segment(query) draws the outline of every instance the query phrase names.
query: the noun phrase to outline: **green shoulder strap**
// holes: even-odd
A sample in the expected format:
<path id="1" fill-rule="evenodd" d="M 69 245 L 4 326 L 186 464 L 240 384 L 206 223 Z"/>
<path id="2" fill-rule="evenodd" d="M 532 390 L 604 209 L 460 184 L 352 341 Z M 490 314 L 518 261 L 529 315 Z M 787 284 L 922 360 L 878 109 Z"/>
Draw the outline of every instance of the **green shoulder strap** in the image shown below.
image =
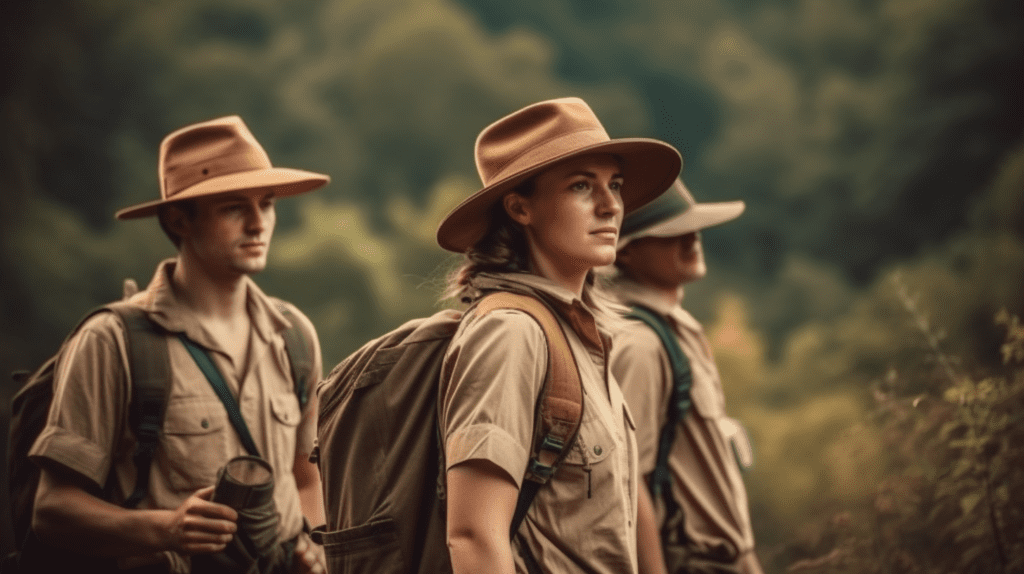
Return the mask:
<path id="1" fill-rule="evenodd" d="M 295 315 L 284 305 L 279 303 L 277 309 L 291 322 L 291 327 L 281 333 L 284 340 L 286 352 L 288 356 L 295 393 L 303 410 L 308 402 L 310 385 L 314 367 L 313 347 L 306 334 L 301 328 Z"/>
<path id="2" fill-rule="evenodd" d="M 668 458 L 674 438 L 677 425 L 685 416 L 691 405 L 690 390 L 692 386 L 692 374 L 690 361 L 681 348 L 670 326 L 660 314 L 644 306 L 634 305 L 627 317 L 642 321 L 657 334 L 667 352 L 673 377 L 673 384 L 668 402 L 666 423 L 660 431 L 656 463 L 650 479 L 651 494 L 656 498 L 670 493 L 671 476 L 668 467 Z"/>
<path id="3" fill-rule="evenodd" d="M 183 333 L 178 334 L 180 340 L 204 375 L 223 404 L 230 420 L 248 454 L 257 457 L 261 456 L 242 415 L 238 404 L 219 371 L 205 349 L 191 340 Z"/>
<path id="4" fill-rule="evenodd" d="M 231 393 L 221 374 L 213 363 L 205 349 L 195 343 L 182 333 L 179 338 L 213 388 L 218 397 L 224 405 L 230 420 L 247 452 L 253 456 L 261 456 L 242 415 L 236 399 Z M 290 322 L 292 326 L 282 332 L 289 361 L 294 390 L 300 404 L 300 408 L 304 408 L 308 401 L 309 382 L 313 371 L 313 347 L 300 327 L 294 314 L 283 304 L 279 302 L 278 309 Z"/>

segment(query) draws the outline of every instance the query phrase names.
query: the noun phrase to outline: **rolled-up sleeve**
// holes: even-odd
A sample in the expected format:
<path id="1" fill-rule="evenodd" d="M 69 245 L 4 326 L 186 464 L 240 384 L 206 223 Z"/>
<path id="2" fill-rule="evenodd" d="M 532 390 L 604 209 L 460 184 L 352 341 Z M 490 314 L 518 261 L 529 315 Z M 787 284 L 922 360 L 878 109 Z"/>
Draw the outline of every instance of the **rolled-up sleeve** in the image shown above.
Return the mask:
<path id="1" fill-rule="evenodd" d="M 454 338 L 446 356 L 441 384 L 441 407 L 440 422 L 444 439 L 446 470 L 469 460 L 488 460 L 497 465 L 520 487 L 529 457 L 529 447 L 533 432 L 535 404 L 546 373 L 548 360 L 545 336 L 536 321 L 521 311 L 497 310 L 480 317 L 468 317 Z"/>
<path id="2" fill-rule="evenodd" d="M 54 378 L 54 394 L 46 425 L 29 452 L 29 457 L 38 464 L 43 459 L 57 463 L 88 478 L 100 489 L 105 485 L 112 462 L 112 455 L 119 446 L 117 440 L 122 434 L 126 411 L 125 406 L 129 400 L 125 374 L 123 327 L 112 313 L 103 313 L 89 320 L 69 342 L 58 361 Z"/>

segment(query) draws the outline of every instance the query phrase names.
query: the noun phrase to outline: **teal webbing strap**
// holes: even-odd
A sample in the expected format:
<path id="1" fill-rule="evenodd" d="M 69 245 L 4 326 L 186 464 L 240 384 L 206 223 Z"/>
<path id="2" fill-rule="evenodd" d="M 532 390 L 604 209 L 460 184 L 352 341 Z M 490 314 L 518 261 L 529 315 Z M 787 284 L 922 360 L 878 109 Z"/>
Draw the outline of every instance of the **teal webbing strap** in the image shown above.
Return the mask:
<path id="1" fill-rule="evenodd" d="M 223 378 L 204 349 L 186 337 L 184 333 L 179 333 L 179 338 L 209 382 L 226 409 L 229 419 L 237 432 L 248 454 L 259 457 L 261 456 L 248 429 L 236 400 L 228 388 Z"/>
<path id="2" fill-rule="evenodd" d="M 313 367 L 313 353 L 309 343 L 298 324 L 298 319 L 283 304 L 279 306 L 279 311 L 292 323 L 291 327 L 281 332 L 285 345 L 285 349 L 288 356 L 295 393 L 300 403 L 300 408 L 304 410 L 309 398 L 308 393 Z"/>
<path id="3" fill-rule="evenodd" d="M 671 478 L 668 467 L 668 458 L 675 435 L 676 426 L 685 416 L 691 405 L 690 390 L 692 386 L 692 373 L 689 359 L 682 350 L 671 328 L 659 314 L 648 308 L 635 304 L 627 316 L 643 322 L 657 334 L 667 352 L 673 376 L 673 384 L 670 394 L 667 412 L 667 420 L 660 433 L 656 464 L 650 479 L 650 490 L 655 498 L 670 494 Z"/>

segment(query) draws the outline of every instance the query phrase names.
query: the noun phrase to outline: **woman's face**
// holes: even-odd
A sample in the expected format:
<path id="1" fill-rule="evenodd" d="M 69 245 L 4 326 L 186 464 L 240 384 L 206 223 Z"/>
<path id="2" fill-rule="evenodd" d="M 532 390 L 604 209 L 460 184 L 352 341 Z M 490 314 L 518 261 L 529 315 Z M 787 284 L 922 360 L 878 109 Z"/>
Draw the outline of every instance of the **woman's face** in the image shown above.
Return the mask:
<path id="1" fill-rule="evenodd" d="M 624 183 L 619 159 L 607 153 L 577 157 L 551 167 L 535 176 L 534 192 L 527 198 L 514 193 L 506 195 L 505 206 L 511 217 L 523 227 L 529 244 L 531 261 L 536 271 L 543 275 L 551 273 L 564 277 L 573 277 L 581 273 L 585 275 L 593 267 L 606 265 L 614 262 L 619 230 L 623 213 L 621 190 Z"/>

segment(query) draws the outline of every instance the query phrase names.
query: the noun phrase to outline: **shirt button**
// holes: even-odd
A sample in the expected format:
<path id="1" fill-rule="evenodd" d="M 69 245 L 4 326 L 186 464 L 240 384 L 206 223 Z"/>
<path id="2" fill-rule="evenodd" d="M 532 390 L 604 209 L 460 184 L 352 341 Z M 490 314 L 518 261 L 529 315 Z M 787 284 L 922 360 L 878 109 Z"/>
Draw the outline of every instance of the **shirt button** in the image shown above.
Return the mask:
<path id="1" fill-rule="evenodd" d="M 203 429 L 207 429 L 209 426 L 209 422 L 206 418 L 202 419 L 200 424 Z"/>
<path id="2" fill-rule="evenodd" d="M 603 451 L 602 447 L 599 445 L 595 445 L 593 449 L 594 453 L 597 455 L 601 455 Z"/>

